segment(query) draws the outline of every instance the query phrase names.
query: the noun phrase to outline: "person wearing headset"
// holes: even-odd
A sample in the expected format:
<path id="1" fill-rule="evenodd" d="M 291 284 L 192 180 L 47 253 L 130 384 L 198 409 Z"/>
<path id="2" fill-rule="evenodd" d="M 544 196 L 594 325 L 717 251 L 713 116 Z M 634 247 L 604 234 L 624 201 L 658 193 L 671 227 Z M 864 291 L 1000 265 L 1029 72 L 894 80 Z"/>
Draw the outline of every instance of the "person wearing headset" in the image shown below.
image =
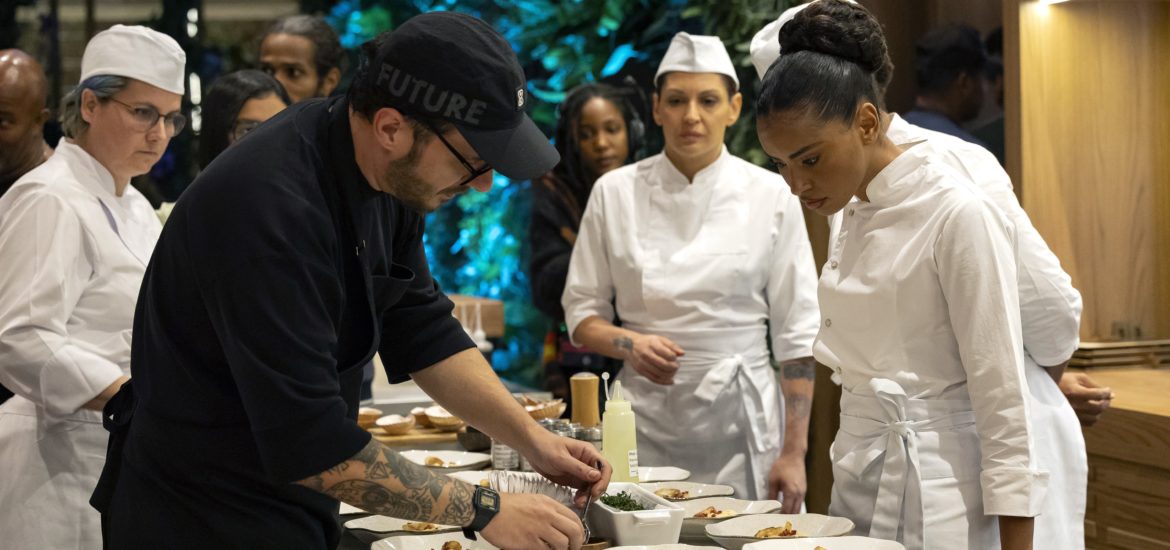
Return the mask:
<path id="1" fill-rule="evenodd" d="M 567 379 L 574 373 L 584 371 L 614 371 L 605 357 L 572 345 L 564 327 L 565 316 L 561 303 L 571 255 L 586 203 L 596 181 L 602 175 L 627 164 L 635 159 L 644 138 L 645 128 L 636 108 L 626 98 L 633 90 L 597 83 L 588 83 L 574 88 L 560 105 L 554 143 L 562 159 L 555 168 L 532 182 L 532 210 L 529 234 L 532 256 L 529 269 L 534 305 L 554 322 L 553 334 L 557 358 L 546 372 L 545 387 L 558 395 L 567 396 Z"/>
<path id="2" fill-rule="evenodd" d="M 665 149 L 662 153 L 603 175 L 596 183 L 582 219 L 562 301 L 573 342 L 626 362 L 618 377 L 637 414 L 639 465 L 676 465 L 691 471 L 693 481 L 731 485 L 742 499 L 760 499 L 782 493 L 784 512 L 799 511 L 806 487 L 804 463 L 815 366 L 810 357 L 819 319 L 816 301 L 816 271 L 800 205 L 779 176 L 729 154 L 723 143 L 725 132 L 738 118 L 742 104 L 738 79 L 726 49 L 718 37 L 676 34 L 657 72 L 653 108 L 654 120 L 663 127 Z M 783 365 L 782 398 L 769 358 L 769 336 L 772 358 Z M 623 327 L 613 325 L 615 315 L 621 318 Z"/>

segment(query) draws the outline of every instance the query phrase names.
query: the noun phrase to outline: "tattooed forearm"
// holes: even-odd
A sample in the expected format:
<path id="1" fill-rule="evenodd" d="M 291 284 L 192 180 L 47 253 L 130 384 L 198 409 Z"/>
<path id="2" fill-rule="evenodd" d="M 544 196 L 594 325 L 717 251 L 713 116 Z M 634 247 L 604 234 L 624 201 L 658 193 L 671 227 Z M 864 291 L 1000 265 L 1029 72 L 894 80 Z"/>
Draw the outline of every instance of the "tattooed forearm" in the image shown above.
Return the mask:
<path id="1" fill-rule="evenodd" d="M 816 362 L 813 358 L 809 357 L 786 362 L 781 365 L 782 377 L 787 380 L 800 379 L 815 380 L 816 370 Z"/>
<path id="2" fill-rule="evenodd" d="M 322 473 L 299 482 L 303 485 L 370 512 L 398 518 L 459 526 L 468 524 L 474 515 L 472 505 L 473 487 L 466 483 L 435 474 L 426 468 L 409 461 L 396 452 L 371 439 L 370 443 L 350 459 Z"/>
<path id="3" fill-rule="evenodd" d="M 613 339 L 613 343 L 616 348 L 620 350 L 624 351 L 628 353 L 633 351 L 633 342 L 631 338 L 625 336 L 621 336 Z"/>
<path id="4" fill-rule="evenodd" d="M 807 395 L 799 394 L 794 394 L 785 396 L 786 416 L 792 420 L 804 418 L 808 417 L 811 411 L 811 400 Z"/>

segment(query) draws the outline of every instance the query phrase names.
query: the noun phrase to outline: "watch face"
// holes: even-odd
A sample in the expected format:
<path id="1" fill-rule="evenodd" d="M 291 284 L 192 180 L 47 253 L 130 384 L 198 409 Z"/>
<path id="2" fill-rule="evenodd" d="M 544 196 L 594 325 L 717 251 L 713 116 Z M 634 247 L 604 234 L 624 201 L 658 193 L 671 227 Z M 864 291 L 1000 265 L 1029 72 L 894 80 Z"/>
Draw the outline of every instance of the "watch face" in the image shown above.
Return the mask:
<path id="1" fill-rule="evenodd" d="M 480 488 L 475 495 L 478 507 L 494 511 L 499 511 L 499 494 L 489 489 Z"/>

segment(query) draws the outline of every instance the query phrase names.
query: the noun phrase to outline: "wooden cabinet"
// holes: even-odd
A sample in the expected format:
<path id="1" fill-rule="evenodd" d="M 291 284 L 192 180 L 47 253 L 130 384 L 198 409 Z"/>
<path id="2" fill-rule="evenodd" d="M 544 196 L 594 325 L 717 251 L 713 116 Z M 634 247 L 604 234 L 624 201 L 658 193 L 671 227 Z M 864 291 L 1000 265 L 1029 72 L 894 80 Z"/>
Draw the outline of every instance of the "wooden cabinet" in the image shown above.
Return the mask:
<path id="1" fill-rule="evenodd" d="M 1089 460 L 1088 502 L 1086 512 L 1086 547 L 1091 550 L 1170 550 L 1170 369 L 1128 368 L 1098 368 L 1087 370 L 1097 382 L 1113 389 L 1116 396 L 1112 408 L 1105 413 L 1098 424 L 1084 430 Z"/>

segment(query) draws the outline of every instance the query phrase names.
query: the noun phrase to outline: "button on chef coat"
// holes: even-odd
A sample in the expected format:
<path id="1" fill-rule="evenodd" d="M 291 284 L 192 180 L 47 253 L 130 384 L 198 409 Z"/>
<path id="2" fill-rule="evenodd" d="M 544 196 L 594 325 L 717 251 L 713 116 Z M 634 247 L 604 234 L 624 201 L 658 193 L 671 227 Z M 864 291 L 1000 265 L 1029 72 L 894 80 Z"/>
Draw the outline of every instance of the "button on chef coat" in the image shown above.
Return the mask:
<path id="1" fill-rule="evenodd" d="M 838 372 L 847 391 L 863 391 L 869 379 L 889 379 L 901 386 L 910 399 L 954 399 L 968 393 L 975 415 L 982 459 L 983 507 L 988 515 L 1035 516 L 1046 485 L 1035 467 L 1033 440 L 1028 420 L 1027 386 L 1024 378 L 1016 272 L 1015 236 L 1009 220 L 951 169 L 931 160 L 939 156 L 926 141 L 909 148 L 871 180 L 866 190 L 869 202 L 858 201 L 850 208 L 855 214 L 844 219 L 840 231 L 842 238 L 832 253 L 839 269 L 822 271 L 819 292 L 822 315 L 835 321 L 820 332 L 813 350 L 818 360 Z"/>

